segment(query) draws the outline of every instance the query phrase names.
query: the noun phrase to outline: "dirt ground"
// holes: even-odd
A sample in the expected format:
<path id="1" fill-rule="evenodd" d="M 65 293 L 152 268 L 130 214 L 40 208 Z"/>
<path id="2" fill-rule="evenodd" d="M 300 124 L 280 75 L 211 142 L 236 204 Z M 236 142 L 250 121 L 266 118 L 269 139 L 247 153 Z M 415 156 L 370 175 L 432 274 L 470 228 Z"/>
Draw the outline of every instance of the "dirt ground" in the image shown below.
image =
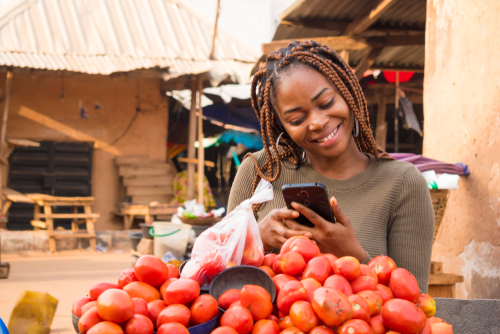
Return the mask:
<path id="1" fill-rule="evenodd" d="M 116 253 L 101 253 L 93 254 L 85 250 L 78 250 L 74 251 L 64 251 L 56 254 L 38 253 L 8 254 L 2 254 L 1 262 L 9 262 L 11 266 L 9 278 L 0 281 L 0 317 L 7 325 L 13 308 L 18 298 L 23 290 L 29 290 L 48 293 L 59 300 L 55 316 L 52 324 L 50 333 L 66 334 L 75 333 L 71 320 L 71 307 L 74 300 L 78 297 L 87 295 L 91 285 L 98 281 L 106 281 L 116 283 L 121 272 L 125 269 L 131 267 L 132 259 L 130 252 Z"/>

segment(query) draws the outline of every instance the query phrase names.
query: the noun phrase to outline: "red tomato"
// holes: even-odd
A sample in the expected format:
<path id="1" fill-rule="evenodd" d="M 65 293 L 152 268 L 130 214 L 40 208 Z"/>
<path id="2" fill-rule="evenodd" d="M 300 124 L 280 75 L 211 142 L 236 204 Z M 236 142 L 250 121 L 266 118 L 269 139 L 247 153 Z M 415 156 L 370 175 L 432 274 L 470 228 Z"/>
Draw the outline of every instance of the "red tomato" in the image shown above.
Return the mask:
<path id="1" fill-rule="evenodd" d="M 226 268 L 226 264 L 223 257 L 217 250 L 204 254 L 198 263 L 200 267 L 204 272 L 207 276 L 213 276 L 218 274 Z"/>
<path id="2" fill-rule="evenodd" d="M 281 330 L 283 330 L 290 327 L 293 327 L 294 325 L 290 316 L 288 315 L 279 320 L 279 326 Z"/>
<path id="3" fill-rule="evenodd" d="M 277 295 L 278 294 L 279 294 L 281 288 L 287 283 L 291 281 L 298 281 L 297 279 L 291 276 L 284 274 L 278 274 L 272 278 L 273 281 L 275 285 Z"/>
<path id="4" fill-rule="evenodd" d="M 427 318 L 429 318 L 433 317 L 436 312 L 436 304 L 434 300 L 430 295 L 426 294 L 421 294 L 418 299 L 416 305 L 423 311 Z"/>
<path id="5" fill-rule="evenodd" d="M 75 300 L 72 306 L 72 313 L 79 318 L 82 315 L 81 310 L 84 305 L 92 301 L 93 300 L 89 297 L 85 296 L 84 297 L 80 297 Z"/>
<path id="6" fill-rule="evenodd" d="M 165 292 L 164 298 L 165 302 L 169 305 L 176 304 L 185 304 L 196 299 L 200 294 L 200 288 L 199 284 L 195 280 L 189 279 L 181 279 L 173 282 L 168 286 Z"/>
<path id="7" fill-rule="evenodd" d="M 416 305 L 406 300 L 400 299 L 391 299 L 382 308 L 381 314 L 385 326 L 391 330 L 399 332 L 403 334 L 415 334 L 420 332 L 424 328 L 426 321 L 426 316 Z"/>
<path id="8" fill-rule="evenodd" d="M 420 334 L 432 334 L 432 330 L 431 326 L 427 320 L 426 323 L 424 327 L 419 333 Z"/>
<path id="9" fill-rule="evenodd" d="M 337 290 L 323 287 L 318 289 L 313 293 L 312 302 L 312 307 L 320 319 L 329 327 L 338 327 L 347 320 L 352 318 L 352 307 L 350 302 L 345 295 Z"/>
<path id="10" fill-rule="evenodd" d="M 352 308 L 353 312 L 352 319 L 359 319 L 368 322 L 370 318 L 370 309 L 368 303 L 360 296 L 356 294 L 354 294 L 350 296 L 349 295 L 348 299 L 351 303 Z"/>
<path id="11" fill-rule="evenodd" d="M 144 299 L 148 303 L 152 301 L 160 299 L 160 295 L 159 291 L 150 285 L 142 282 L 132 282 L 125 286 L 123 290 L 128 293 L 131 298 L 140 298 Z"/>
<path id="12" fill-rule="evenodd" d="M 149 318 L 152 322 L 155 327 L 156 327 L 158 315 L 162 312 L 161 311 L 167 307 L 167 304 L 162 300 L 155 300 L 147 304 L 148 308 L 148 316 Z"/>
<path id="13" fill-rule="evenodd" d="M 223 315 L 221 319 L 221 325 L 230 327 L 236 330 L 240 334 L 248 334 L 252 331 L 253 325 L 253 319 L 251 313 L 245 307 L 241 306 L 235 306 L 229 308 Z"/>
<path id="14" fill-rule="evenodd" d="M 430 325 L 432 333 L 433 334 L 453 334 L 453 326 L 446 323 L 436 323 L 431 325 Z"/>
<path id="15" fill-rule="evenodd" d="M 271 314 L 273 310 L 273 306 L 271 302 L 271 298 L 269 294 L 266 290 L 259 286 L 253 285 L 246 285 L 241 289 L 240 299 L 241 305 L 245 307 L 249 310 L 253 317 L 254 321 L 265 319 Z"/>
<path id="16" fill-rule="evenodd" d="M 287 328 L 281 332 L 279 333 L 282 334 L 306 334 L 303 331 L 298 328 L 294 326 Z"/>
<path id="17" fill-rule="evenodd" d="M 130 283 L 138 280 L 136 276 L 133 268 L 128 268 L 121 273 L 117 284 L 119 288 L 123 289 L 126 285 Z"/>
<path id="18" fill-rule="evenodd" d="M 310 330 L 318 325 L 318 318 L 315 313 L 310 303 L 305 301 L 296 301 L 290 309 L 290 316 L 293 323 L 300 329 L 305 332 L 309 332 Z"/>
<path id="19" fill-rule="evenodd" d="M 428 317 L 427 322 L 429 322 L 429 324 L 440 323 L 445 322 L 442 319 L 434 316 L 429 318 Z"/>
<path id="20" fill-rule="evenodd" d="M 218 309 L 218 304 L 216 300 L 210 295 L 206 294 L 204 295 L 200 295 L 193 303 L 191 307 L 191 316 L 192 314 L 191 320 L 194 325 L 202 324 L 209 321 L 218 315 L 219 310 Z"/>
<path id="21" fill-rule="evenodd" d="M 231 304 L 240 299 L 240 290 L 236 289 L 229 289 L 220 295 L 218 299 L 218 303 L 220 307 L 224 309 L 228 309 Z"/>
<path id="22" fill-rule="evenodd" d="M 241 302 L 242 301 L 238 300 L 234 302 L 228 307 L 230 308 L 234 306 L 242 306 L 241 303 Z"/>
<path id="23" fill-rule="evenodd" d="M 349 320 L 347 321 L 340 327 L 339 334 L 349 334 L 353 333 L 360 334 L 373 334 L 373 332 L 369 325 L 365 322 L 365 321 L 357 319 L 353 319 L 355 320 Z"/>
<path id="24" fill-rule="evenodd" d="M 378 292 L 382 299 L 382 305 L 383 305 L 389 300 L 393 299 L 394 297 L 392 293 L 391 289 L 386 286 L 381 284 L 377 284 L 376 288 L 376 292 Z"/>
<path id="25" fill-rule="evenodd" d="M 348 256 L 339 258 L 334 264 L 333 268 L 334 274 L 341 275 L 349 281 L 354 279 L 358 277 L 360 273 L 360 263 L 356 258 Z"/>
<path id="26" fill-rule="evenodd" d="M 150 255 L 142 255 L 136 262 L 134 267 L 134 271 L 137 278 L 140 281 L 156 287 L 160 286 L 167 278 L 168 274 L 168 269 L 166 265 L 159 259 L 154 256 Z"/>
<path id="27" fill-rule="evenodd" d="M 172 264 L 168 263 L 169 264 L 166 264 L 168 270 L 167 279 L 174 278 L 179 278 L 179 271 L 178 267 Z"/>
<path id="28" fill-rule="evenodd" d="M 284 254 L 278 254 L 274 259 L 273 265 L 272 268 L 276 275 L 283 274 L 283 272 L 281 268 L 281 263 L 282 259 L 284 256 Z"/>
<path id="29" fill-rule="evenodd" d="M 319 326 L 314 328 L 308 333 L 311 334 L 334 334 L 334 332 L 328 328 L 324 326 Z"/>
<path id="30" fill-rule="evenodd" d="M 78 325 L 79 331 L 81 334 L 85 334 L 89 329 L 98 323 L 102 321 L 101 317 L 99 315 L 97 310 L 97 306 L 89 310 L 82 315 L 79 320 Z"/>
<path id="31" fill-rule="evenodd" d="M 304 287 L 307 291 L 308 297 L 308 301 L 310 302 L 313 294 L 315 290 L 323 286 L 319 283 L 319 282 L 312 278 L 307 278 L 300 281 Z"/>
<path id="32" fill-rule="evenodd" d="M 377 281 L 372 278 L 373 277 L 367 276 L 360 276 L 350 282 L 351 287 L 354 294 L 355 294 L 362 291 L 368 290 L 375 291 L 376 289 Z"/>
<path id="33" fill-rule="evenodd" d="M 296 252 L 289 252 L 285 254 L 284 255 L 281 261 L 281 269 L 283 273 L 292 276 L 297 275 L 303 271 L 306 266 L 304 259 L 300 253 Z"/>
<path id="34" fill-rule="evenodd" d="M 277 254 L 271 253 L 266 255 L 265 254 L 264 259 L 262 265 L 262 266 L 266 266 L 272 268 L 274 261 L 275 257 L 276 259 Z"/>
<path id="35" fill-rule="evenodd" d="M 277 300 L 277 305 L 280 312 L 284 315 L 288 315 L 290 308 L 295 302 L 300 301 L 307 301 L 308 299 L 307 291 L 302 284 L 298 281 L 290 281 L 283 286 L 280 290 Z"/>
<path id="36" fill-rule="evenodd" d="M 94 301 L 96 301 L 101 294 L 105 291 L 109 289 L 120 289 L 117 284 L 106 282 L 97 282 L 92 285 L 90 289 L 89 294 L 90 298 Z"/>
<path id="37" fill-rule="evenodd" d="M 390 281 L 390 286 L 393 294 L 395 298 L 407 300 L 415 304 L 420 296 L 420 290 L 416 278 L 409 272 L 405 269 L 401 268 L 398 268 L 392 271 Z"/>
<path id="38" fill-rule="evenodd" d="M 186 327 L 187 327 L 190 321 L 191 317 L 191 313 L 188 307 L 184 305 L 178 304 L 174 304 L 168 306 L 159 313 L 157 320 L 157 328 L 166 323 L 170 323 L 174 322 L 179 323 Z"/>
<path id="39" fill-rule="evenodd" d="M 140 298 L 132 298 L 134 305 L 134 314 L 139 314 L 143 315 L 147 317 L 149 316 L 148 306 L 145 300 L 144 300 Z"/>
<path id="40" fill-rule="evenodd" d="M 118 325 L 112 322 L 106 321 L 104 321 L 97 324 L 90 329 L 87 333 L 90 334 L 122 334 L 124 333 L 122 328 Z"/>
<path id="41" fill-rule="evenodd" d="M 242 259 L 241 264 L 244 265 L 248 265 L 257 267 L 261 266 L 263 261 L 264 255 L 264 248 L 260 248 L 256 245 L 254 245 L 244 250 Z"/>
<path id="42" fill-rule="evenodd" d="M 132 299 L 125 291 L 116 289 L 111 289 L 102 293 L 99 297 L 97 301 L 97 307 L 99 316 L 104 320 L 113 322 L 117 323 L 121 323 L 126 321 L 131 318 L 134 313 L 134 303 Z"/>
<path id="43" fill-rule="evenodd" d="M 87 311 L 94 307 L 97 307 L 97 302 L 95 301 L 91 301 L 84 305 L 81 309 L 81 315 L 85 314 Z"/>
<path id="44" fill-rule="evenodd" d="M 379 284 L 387 285 L 389 284 L 392 271 L 397 268 L 395 262 L 390 258 L 386 256 L 381 255 L 374 258 L 369 262 L 368 266 L 370 266 L 377 276 Z"/>
<path id="45" fill-rule="evenodd" d="M 323 284 L 327 278 L 333 274 L 332 268 L 329 260 L 325 257 L 315 257 L 308 262 L 303 274 L 303 278 L 313 278 L 321 284 Z"/>
<path id="46" fill-rule="evenodd" d="M 369 305 L 370 311 L 370 315 L 372 316 L 377 315 L 380 313 L 382 306 L 382 299 L 379 294 L 378 294 L 373 291 L 372 291 L 366 290 L 368 291 L 362 291 L 357 294 L 364 299 L 367 303 Z"/>
<path id="47" fill-rule="evenodd" d="M 277 322 L 275 323 L 279 324 L 279 320 L 276 316 L 272 315 L 271 315 L 265 319 L 270 320 Z"/>
<path id="48" fill-rule="evenodd" d="M 353 292 L 351 286 L 347 280 L 342 276 L 338 275 L 333 275 L 326 279 L 323 286 L 326 288 L 332 288 L 340 291 L 345 294 L 343 295 L 349 296 L 353 294 Z"/>
<path id="49" fill-rule="evenodd" d="M 258 268 L 262 270 L 272 278 L 273 277 L 276 275 L 273 270 L 269 267 L 265 266 L 262 266 Z"/>
<path id="50" fill-rule="evenodd" d="M 357 277 L 362 276 L 368 276 L 370 277 L 378 283 L 378 278 L 376 274 L 373 270 L 372 268 L 367 265 L 363 264 L 360 264 L 360 275 Z"/>
<path id="51" fill-rule="evenodd" d="M 189 334 L 189 332 L 186 327 L 181 324 L 177 323 L 166 323 L 161 326 L 156 333 L 157 334 Z"/>
<path id="52" fill-rule="evenodd" d="M 381 315 L 377 315 L 377 316 L 372 317 L 368 322 L 374 333 L 375 334 L 384 334 L 386 333 L 388 329 L 385 326 Z"/>
<path id="53" fill-rule="evenodd" d="M 254 334 L 278 334 L 280 333 L 280 329 L 277 323 L 271 320 L 261 319 L 263 320 L 260 320 L 255 323 L 251 333 Z"/>
<path id="54" fill-rule="evenodd" d="M 320 255 L 326 257 L 329 261 L 332 268 L 333 271 L 333 266 L 335 262 L 338 258 L 335 256 L 331 254 L 324 254 Z"/>
<path id="55" fill-rule="evenodd" d="M 232 328 L 227 326 L 222 326 L 215 329 L 215 330 L 210 333 L 211 334 L 238 334 L 238 332 Z"/>
<path id="56" fill-rule="evenodd" d="M 152 334 L 154 331 L 154 326 L 151 320 L 147 317 L 143 315 L 139 314 L 134 314 L 128 322 L 126 323 L 125 328 L 125 333 L 128 334 Z"/>
<path id="57" fill-rule="evenodd" d="M 303 257 L 307 264 L 311 259 L 320 255 L 320 251 L 318 247 L 314 242 L 307 238 L 302 236 L 296 236 L 298 237 L 293 237 L 287 240 L 283 245 L 281 249 L 280 254 L 285 254 L 291 251 L 296 251 L 300 253 Z"/>
<path id="58" fill-rule="evenodd" d="M 160 292 L 160 296 L 163 300 L 165 292 L 167 287 L 174 281 L 178 280 L 178 278 L 169 278 L 162 284 L 159 290 Z"/>

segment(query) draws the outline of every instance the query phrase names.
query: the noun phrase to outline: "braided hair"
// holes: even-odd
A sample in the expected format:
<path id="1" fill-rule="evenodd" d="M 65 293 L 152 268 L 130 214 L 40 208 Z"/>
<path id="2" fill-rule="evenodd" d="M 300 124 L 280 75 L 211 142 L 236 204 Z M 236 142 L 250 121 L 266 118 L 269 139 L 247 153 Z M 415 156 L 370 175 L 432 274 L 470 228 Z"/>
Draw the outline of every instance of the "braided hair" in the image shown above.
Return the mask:
<path id="1" fill-rule="evenodd" d="M 301 166 L 303 150 L 287 134 L 273 106 L 274 96 L 277 87 L 287 72 L 296 66 L 309 66 L 317 70 L 330 80 L 346 102 L 350 110 L 358 121 L 360 129 L 359 135 L 355 139 L 356 145 L 361 152 L 373 154 L 377 159 L 392 159 L 388 154 L 377 146 L 370 127 L 369 114 L 366 101 L 358 80 L 349 66 L 335 51 L 310 39 L 305 42 L 291 41 L 287 47 L 279 49 L 268 54 L 266 64 L 255 74 L 251 86 L 251 97 L 252 105 L 260 121 L 266 161 L 263 165 L 259 166 L 254 156 L 250 153 L 245 156 L 253 159 L 255 166 L 256 174 L 252 187 L 252 195 L 261 179 L 273 182 L 279 177 L 282 167 L 282 161 L 287 161 L 297 168 Z M 253 205 L 253 211 L 255 215 L 261 205 Z M 277 138 L 282 134 L 278 144 Z"/>

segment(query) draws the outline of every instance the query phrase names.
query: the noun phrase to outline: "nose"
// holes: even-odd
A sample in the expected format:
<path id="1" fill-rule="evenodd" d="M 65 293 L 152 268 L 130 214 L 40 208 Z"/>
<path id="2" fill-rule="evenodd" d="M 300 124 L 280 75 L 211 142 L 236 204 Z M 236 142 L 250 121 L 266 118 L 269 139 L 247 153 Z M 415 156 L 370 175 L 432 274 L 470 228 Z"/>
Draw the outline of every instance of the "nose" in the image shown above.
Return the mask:
<path id="1" fill-rule="evenodd" d="M 319 131 L 323 129 L 328 122 L 329 120 L 328 116 L 323 112 L 319 110 L 313 110 L 311 114 L 309 126 L 309 131 Z"/>

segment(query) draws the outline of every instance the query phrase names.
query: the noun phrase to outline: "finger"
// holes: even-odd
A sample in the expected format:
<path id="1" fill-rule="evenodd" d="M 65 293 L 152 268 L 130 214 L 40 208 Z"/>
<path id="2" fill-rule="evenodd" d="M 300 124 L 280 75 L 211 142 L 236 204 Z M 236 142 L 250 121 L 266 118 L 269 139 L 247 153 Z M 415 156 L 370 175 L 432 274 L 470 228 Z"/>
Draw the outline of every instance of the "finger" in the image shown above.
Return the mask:
<path id="1" fill-rule="evenodd" d="M 340 207 L 335 197 L 333 196 L 330 200 L 330 202 L 334 216 L 339 223 L 345 226 L 349 226 L 351 225 L 350 220 Z"/>
<path id="2" fill-rule="evenodd" d="M 321 217 L 321 216 L 316 213 L 312 210 L 301 204 L 294 202 L 293 201 L 292 205 L 295 209 L 303 215 L 312 223 L 318 228 L 321 229 L 325 228 L 327 224 L 332 224 Z"/>
<path id="3" fill-rule="evenodd" d="M 275 248 L 280 249 L 282 246 L 287 240 L 285 237 L 279 236 L 277 236 L 273 238 L 273 241 L 272 246 Z"/>
<path id="4" fill-rule="evenodd" d="M 282 208 L 280 209 L 276 209 L 272 211 L 272 215 L 271 216 L 274 220 L 281 221 L 284 219 L 293 219 L 298 217 L 299 215 L 299 213 L 293 210 L 290 210 L 286 208 Z"/>
<path id="5" fill-rule="evenodd" d="M 304 232 L 309 234 L 311 236 L 308 238 L 312 237 L 312 235 L 315 229 L 307 226 L 304 226 L 300 224 L 293 220 L 285 220 L 284 222 L 288 228 L 290 230 L 291 230 L 304 233 Z"/>
<path id="6" fill-rule="evenodd" d="M 284 225 L 289 228 L 285 228 L 284 231 L 285 235 L 284 233 L 285 238 L 289 239 L 289 238 L 297 236 L 304 236 L 308 238 L 311 238 L 312 236 L 311 232 L 304 229 L 296 228 L 298 229 L 293 229 L 289 227 L 291 225 L 295 227 L 295 225 L 301 226 L 301 225 L 292 220 L 284 220 Z"/>

